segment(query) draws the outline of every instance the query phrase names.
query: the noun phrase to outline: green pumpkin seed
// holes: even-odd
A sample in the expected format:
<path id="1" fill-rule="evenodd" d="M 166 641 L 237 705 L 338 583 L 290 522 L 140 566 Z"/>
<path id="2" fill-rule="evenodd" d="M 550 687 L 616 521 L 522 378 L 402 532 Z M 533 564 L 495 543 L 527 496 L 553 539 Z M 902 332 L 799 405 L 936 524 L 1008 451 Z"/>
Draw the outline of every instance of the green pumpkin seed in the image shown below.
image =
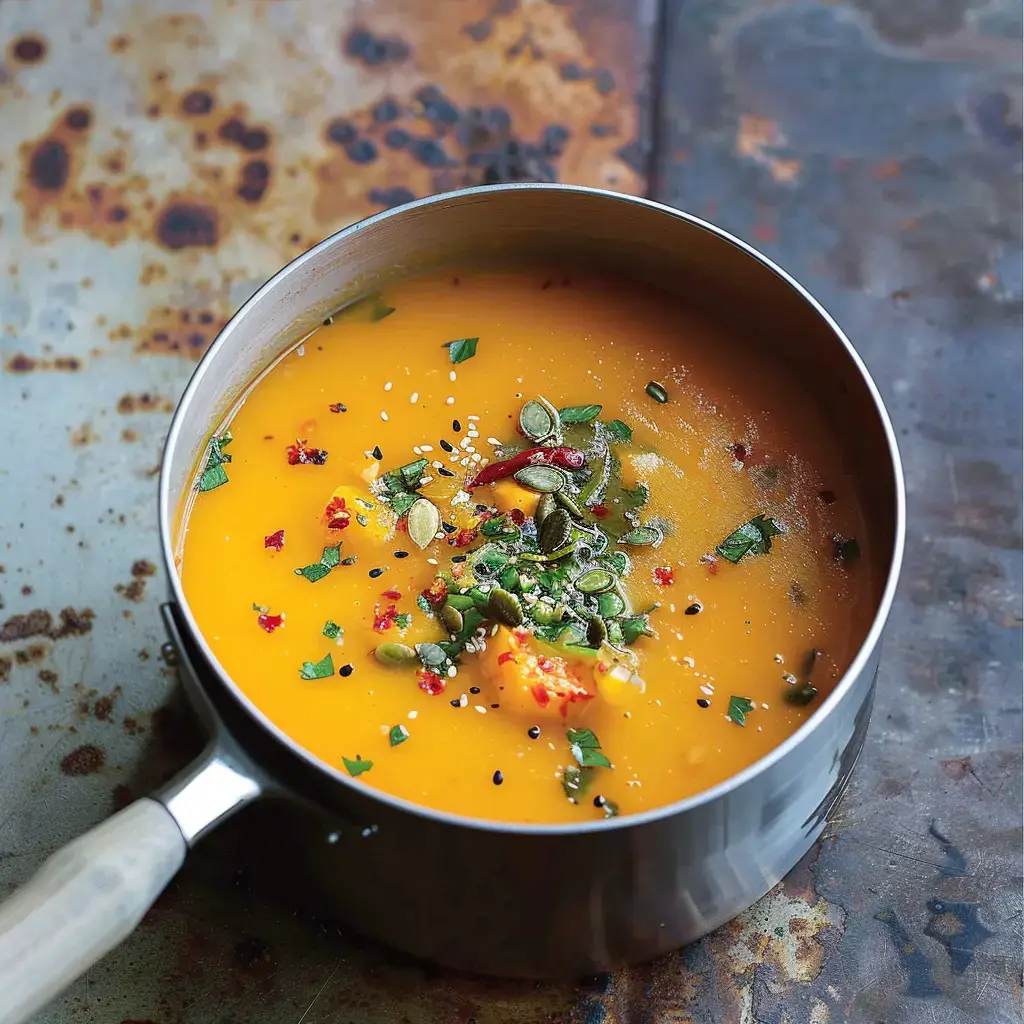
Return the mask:
<path id="1" fill-rule="evenodd" d="M 519 418 L 519 424 L 522 431 L 525 436 L 535 441 L 541 441 L 547 438 L 555 431 L 556 421 L 548 410 L 539 402 L 530 399 L 523 405 Z"/>
<path id="2" fill-rule="evenodd" d="M 503 569 L 499 575 L 498 580 L 499 586 L 506 590 L 511 591 L 519 587 L 519 574 L 517 569 L 513 565 L 508 565 Z"/>
<path id="3" fill-rule="evenodd" d="M 504 589 L 496 588 L 490 592 L 487 611 L 490 618 L 506 626 L 514 628 L 522 623 L 524 618 L 522 607 L 518 598 Z"/>
<path id="4" fill-rule="evenodd" d="M 467 594 L 449 594 L 446 600 L 446 604 L 460 611 L 463 611 L 474 606 L 474 600 Z"/>
<path id="5" fill-rule="evenodd" d="M 419 658 L 415 649 L 405 644 L 394 642 L 386 642 L 377 646 L 374 651 L 375 658 L 382 664 L 389 667 L 406 667 L 419 662 Z"/>
<path id="6" fill-rule="evenodd" d="M 432 643 L 420 643 L 415 645 L 415 652 L 419 660 L 425 667 L 435 669 L 444 664 L 449 659 L 446 653 L 438 644 Z"/>
<path id="7" fill-rule="evenodd" d="M 601 557 L 601 561 L 607 565 L 615 572 L 621 576 L 628 574 L 630 567 L 630 562 L 629 558 L 624 552 L 618 551 L 613 551 Z"/>
<path id="8" fill-rule="evenodd" d="M 587 626 L 586 639 L 587 643 L 590 647 L 597 648 L 607 640 L 608 636 L 608 630 L 604 621 L 598 616 L 592 616 L 589 620 Z"/>
<path id="9" fill-rule="evenodd" d="M 665 404 L 668 400 L 668 393 L 663 385 L 655 381 L 650 381 L 645 388 L 646 393 L 653 399 L 660 404 Z"/>
<path id="10" fill-rule="evenodd" d="M 443 624 L 449 633 L 456 634 L 460 632 L 463 626 L 463 616 L 461 611 L 447 603 L 440 609 L 439 616 Z"/>
<path id="11" fill-rule="evenodd" d="M 577 502 L 563 490 L 555 493 L 554 500 L 572 516 L 579 521 L 584 521 L 585 516 L 583 510 Z"/>
<path id="12" fill-rule="evenodd" d="M 648 526 L 641 526 L 629 531 L 618 539 L 618 543 L 630 546 L 657 546 L 663 541 L 663 534 L 660 529 Z"/>
<path id="13" fill-rule="evenodd" d="M 530 490 L 540 493 L 554 493 L 566 486 L 568 479 L 563 471 L 554 467 L 538 465 L 525 467 L 514 474 L 514 479 L 522 486 Z"/>
<path id="14" fill-rule="evenodd" d="M 585 572 L 574 580 L 574 585 L 579 592 L 587 594 L 599 594 L 611 590 L 617 580 L 612 573 L 604 569 L 595 568 Z"/>
<path id="15" fill-rule="evenodd" d="M 550 513 L 557 507 L 555 495 L 549 493 L 541 494 L 534 516 L 535 522 L 538 529 Z"/>
<path id="16" fill-rule="evenodd" d="M 550 513 L 543 523 L 538 536 L 538 546 L 543 554 L 548 555 L 563 547 L 571 540 L 573 529 L 572 521 L 568 513 L 563 509 L 559 508 Z"/>
<path id="17" fill-rule="evenodd" d="M 410 508 L 407 521 L 409 538 L 421 549 L 425 549 L 434 539 L 436 534 L 441 528 L 441 514 L 435 505 L 426 498 L 419 498 Z"/>
<path id="18" fill-rule="evenodd" d="M 469 593 L 473 606 L 480 611 L 484 611 L 488 608 L 489 594 L 479 588 L 472 588 Z"/>
<path id="19" fill-rule="evenodd" d="M 598 613 L 605 619 L 613 618 L 625 613 L 626 605 L 621 595 L 614 591 L 607 591 L 598 596 Z M 618 639 L 610 637 L 613 642 L 623 642 L 620 628 Z"/>

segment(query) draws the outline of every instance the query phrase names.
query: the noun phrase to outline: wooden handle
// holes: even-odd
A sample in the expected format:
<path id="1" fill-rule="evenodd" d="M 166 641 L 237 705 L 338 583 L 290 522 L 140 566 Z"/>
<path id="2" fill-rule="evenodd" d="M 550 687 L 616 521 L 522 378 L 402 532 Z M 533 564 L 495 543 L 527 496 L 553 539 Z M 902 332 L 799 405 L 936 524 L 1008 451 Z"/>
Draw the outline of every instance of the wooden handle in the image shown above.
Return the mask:
<path id="1" fill-rule="evenodd" d="M 35 875 L 0 907 L 0 1024 L 22 1024 L 131 932 L 183 863 L 187 845 L 173 817 L 160 803 L 144 797 L 49 857 Z"/>

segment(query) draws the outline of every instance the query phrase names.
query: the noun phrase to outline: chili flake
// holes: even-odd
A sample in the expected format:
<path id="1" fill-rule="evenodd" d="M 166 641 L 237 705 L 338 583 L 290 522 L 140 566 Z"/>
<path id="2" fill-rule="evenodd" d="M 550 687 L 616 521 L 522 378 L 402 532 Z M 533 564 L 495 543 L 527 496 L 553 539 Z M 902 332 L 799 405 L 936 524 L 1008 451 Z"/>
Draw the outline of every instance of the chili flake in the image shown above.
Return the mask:
<path id="1" fill-rule="evenodd" d="M 596 517 L 601 518 L 607 517 L 610 513 L 610 510 L 603 504 L 598 504 L 591 507 L 590 510 Z"/>
<path id="2" fill-rule="evenodd" d="M 346 508 L 346 503 L 344 497 L 332 497 L 325 507 L 324 516 L 328 530 L 342 530 L 348 527 L 351 521 L 351 514 Z"/>
<path id="3" fill-rule="evenodd" d="M 333 413 L 342 413 L 347 412 L 347 408 L 344 404 L 339 402 L 340 403 L 333 403 L 329 406 L 329 410 Z"/>
<path id="4" fill-rule="evenodd" d="M 654 580 L 658 585 L 667 586 L 674 583 L 674 575 L 673 570 L 669 567 L 663 567 L 659 566 L 654 568 L 653 572 Z"/>
<path id="5" fill-rule="evenodd" d="M 515 654 L 511 651 L 503 651 L 498 657 L 497 661 L 499 666 L 507 663 L 515 659 Z"/>
<path id="6" fill-rule="evenodd" d="M 417 671 L 418 687 L 431 695 L 437 695 L 443 692 L 446 686 L 446 680 L 428 669 L 422 667 Z"/>
<path id="7" fill-rule="evenodd" d="M 297 439 L 295 444 L 287 446 L 286 453 L 289 465 L 305 464 L 324 465 L 327 460 L 328 452 L 323 449 L 308 446 L 303 439 Z"/>
<path id="8" fill-rule="evenodd" d="M 448 537 L 449 544 L 456 547 L 466 547 L 473 543 L 477 536 L 478 532 L 477 528 L 466 528 L 458 530 L 458 532 Z"/>
<path id="9" fill-rule="evenodd" d="M 375 632 L 383 632 L 389 629 L 394 625 L 399 613 L 394 604 L 392 604 L 382 611 L 380 604 L 375 604 L 373 628 Z"/>
<path id="10" fill-rule="evenodd" d="M 437 577 L 431 583 L 420 595 L 432 606 L 438 607 L 444 603 L 448 595 L 448 588 L 443 578 Z"/>
<path id="11" fill-rule="evenodd" d="M 278 628 L 283 625 L 284 615 L 272 615 L 265 613 L 260 613 L 257 619 L 258 625 L 267 632 L 271 634 Z"/>
<path id="12" fill-rule="evenodd" d="M 284 544 L 284 537 L 285 533 L 284 529 L 280 529 L 270 535 L 265 536 L 264 544 L 265 548 L 281 551 Z"/>
<path id="13" fill-rule="evenodd" d="M 509 520 L 517 526 L 523 526 L 526 520 L 526 515 L 520 508 L 512 508 L 507 514 Z"/>
<path id="14" fill-rule="evenodd" d="M 381 596 L 390 600 L 395 601 L 400 600 L 402 596 L 401 592 L 395 589 L 391 589 L 383 592 Z"/>

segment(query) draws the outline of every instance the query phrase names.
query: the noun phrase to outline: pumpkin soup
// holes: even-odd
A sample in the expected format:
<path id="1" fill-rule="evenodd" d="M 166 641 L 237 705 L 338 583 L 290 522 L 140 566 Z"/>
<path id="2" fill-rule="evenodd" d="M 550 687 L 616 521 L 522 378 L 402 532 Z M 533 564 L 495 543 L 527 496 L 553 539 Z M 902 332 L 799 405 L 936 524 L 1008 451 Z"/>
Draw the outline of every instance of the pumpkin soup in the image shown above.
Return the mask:
<path id="1" fill-rule="evenodd" d="M 877 583 L 855 482 L 845 469 L 840 446 L 805 387 L 751 339 L 733 337 L 663 294 L 595 277 L 529 272 L 481 273 L 413 278 L 332 316 L 260 378 L 205 452 L 185 516 L 179 566 L 191 610 L 222 667 L 268 717 L 313 754 L 366 784 L 424 806 L 468 816 L 516 822 L 575 822 L 640 812 L 705 790 L 764 756 L 809 716 L 848 666 L 874 615 Z"/>

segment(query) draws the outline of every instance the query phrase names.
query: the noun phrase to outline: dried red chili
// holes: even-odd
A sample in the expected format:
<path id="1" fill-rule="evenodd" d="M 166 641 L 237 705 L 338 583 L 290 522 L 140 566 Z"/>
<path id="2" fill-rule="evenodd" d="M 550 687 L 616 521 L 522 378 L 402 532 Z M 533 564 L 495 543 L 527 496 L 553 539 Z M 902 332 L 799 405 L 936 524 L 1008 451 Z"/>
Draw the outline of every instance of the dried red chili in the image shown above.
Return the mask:
<path id="1" fill-rule="evenodd" d="M 423 591 L 421 596 L 429 603 L 433 606 L 438 607 L 446 602 L 448 591 L 447 585 L 444 580 L 438 577 L 434 579 L 428 587 Z"/>
<path id="2" fill-rule="evenodd" d="M 507 514 L 510 521 L 517 526 L 522 526 L 526 520 L 526 515 L 520 508 L 512 508 Z"/>
<path id="3" fill-rule="evenodd" d="M 423 667 L 417 671 L 418 687 L 431 695 L 438 695 L 444 691 L 447 681 L 437 674 Z"/>
<path id="4" fill-rule="evenodd" d="M 280 627 L 283 623 L 283 615 L 272 615 L 265 613 L 260 613 L 257 619 L 258 625 L 268 633 L 273 633 L 276 628 Z"/>
<path id="5" fill-rule="evenodd" d="M 511 651 L 503 651 L 498 657 L 497 662 L 499 666 L 507 663 L 515 659 L 515 654 Z"/>
<path id="6" fill-rule="evenodd" d="M 325 506 L 324 517 L 328 530 L 343 530 L 349 526 L 352 518 L 351 514 L 346 508 L 346 503 L 344 497 L 333 497 Z"/>
<path id="7" fill-rule="evenodd" d="M 266 536 L 264 542 L 266 548 L 281 551 L 283 547 L 285 533 L 284 529 L 280 529 L 270 535 Z"/>
<path id="8" fill-rule="evenodd" d="M 390 600 L 395 601 L 400 600 L 402 596 L 400 591 L 394 589 L 390 589 L 383 592 L 381 596 Z"/>
<path id="9" fill-rule="evenodd" d="M 459 530 L 457 533 L 449 535 L 447 539 L 450 545 L 459 548 L 466 547 L 473 543 L 478 534 L 477 528 L 465 528 Z"/>
<path id="10" fill-rule="evenodd" d="M 394 604 L 390 605 L 382 611 L 380 604 L 375 604 L 374 613 L 373 629 L 377 632 L 383 632 L 389 629 L 394 625 L 399 613 Z"/>
<path id="11" fill-rule="evenodd" d="M 467 490 L 508 477 L 529 466 L 543 465 L 566 469 L 581 469 L 585 463 L 584 453 L 569 447 L 535 447 L 520 453 L 508 459 L 493 463 L 480 470 L 466 485 Z"/>
<path id="12" fill-rule="evenodd" d="M 590 507 L 590 510 L 596 517 L 601 518 L 607 517 L 610 513 L 610 511 L 603 503 Z"/>
<path id="13" fill-rule="evenodd" d="M 297 439 L 295 444 L 287 446 L 286 453 L 289 465 L 305 464 L 322 465 L 326 463 L 328 454 L 326 450 L 306 445 L 304 439 Z"/>
<path id="14" fill-rule="evenodd" d="M 663 567 L 659 566 L 654 568 L 653 572 L 654 580 L 658 585 L 667 586 L 674 583 L 674 571 L 669 567 Z"/>

